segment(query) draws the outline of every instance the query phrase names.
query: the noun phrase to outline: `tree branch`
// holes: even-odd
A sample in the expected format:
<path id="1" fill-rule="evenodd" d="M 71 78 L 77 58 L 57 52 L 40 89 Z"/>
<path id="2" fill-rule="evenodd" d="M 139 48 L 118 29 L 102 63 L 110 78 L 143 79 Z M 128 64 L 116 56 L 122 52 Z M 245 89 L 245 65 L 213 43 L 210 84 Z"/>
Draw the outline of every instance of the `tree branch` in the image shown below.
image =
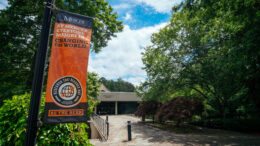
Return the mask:
<path id="1" fill-rule="evenodd" d="M 193 87 L 190 88 L 193 89 L 203 96 L 204 98 L 208 99 L 208 98 L 204 93 L 197 89 Z"/>

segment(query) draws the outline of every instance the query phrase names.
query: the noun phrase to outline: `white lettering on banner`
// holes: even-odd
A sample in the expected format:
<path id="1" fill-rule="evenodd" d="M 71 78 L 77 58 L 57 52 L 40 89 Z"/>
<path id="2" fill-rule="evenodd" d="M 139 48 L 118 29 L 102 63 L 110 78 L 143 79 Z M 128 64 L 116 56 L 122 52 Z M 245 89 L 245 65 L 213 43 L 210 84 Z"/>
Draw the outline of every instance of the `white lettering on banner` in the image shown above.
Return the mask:
<path id="1" fill-rule="evenodd" d="M 66 21 L 75 23 L 80 24 L 84 24 L 84 20 L 78 19 L 71 17 L 64 16 L 64 20 Z"/>

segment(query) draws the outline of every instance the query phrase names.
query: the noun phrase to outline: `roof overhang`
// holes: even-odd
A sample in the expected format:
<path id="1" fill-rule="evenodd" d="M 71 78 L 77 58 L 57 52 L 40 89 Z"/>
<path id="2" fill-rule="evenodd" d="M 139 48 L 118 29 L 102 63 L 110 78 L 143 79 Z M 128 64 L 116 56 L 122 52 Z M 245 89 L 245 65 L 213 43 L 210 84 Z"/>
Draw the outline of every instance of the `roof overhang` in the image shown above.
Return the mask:
<path id="1" fill-rule="evenodd" d="M 135 92 L 100 92 L 99 95 L 98 99 L 101 101 L 134 101 L 138 102 L 136 101 L 141 101 L 141 98 L 137 97 Z"/>

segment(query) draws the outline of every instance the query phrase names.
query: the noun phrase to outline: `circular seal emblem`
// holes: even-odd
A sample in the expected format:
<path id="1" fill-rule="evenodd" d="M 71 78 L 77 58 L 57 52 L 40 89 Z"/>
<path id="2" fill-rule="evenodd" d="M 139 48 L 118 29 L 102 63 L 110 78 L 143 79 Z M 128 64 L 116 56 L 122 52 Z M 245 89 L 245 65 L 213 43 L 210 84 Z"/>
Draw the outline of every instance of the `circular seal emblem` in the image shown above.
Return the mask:
<path id="1" fill-rule="evenodd" d="M 80 82 L 74 77 L 70 76 L 66 76 L 59 79 L 53 84 L 51 92 L 52 93 L 52 97 L 54 101 L 58 106 L 65 107 L 71 107 L 76 106 L 79 102 L 82 96 L 82 88 Z"/>

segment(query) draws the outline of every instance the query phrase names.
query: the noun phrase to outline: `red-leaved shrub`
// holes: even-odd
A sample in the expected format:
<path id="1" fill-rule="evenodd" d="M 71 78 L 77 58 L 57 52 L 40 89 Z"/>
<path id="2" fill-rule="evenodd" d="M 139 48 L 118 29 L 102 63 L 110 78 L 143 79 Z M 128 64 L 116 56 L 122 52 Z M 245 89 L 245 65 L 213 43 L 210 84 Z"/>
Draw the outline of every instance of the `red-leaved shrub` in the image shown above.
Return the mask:
<path id="1" fill-rule="evenodd" d="M 145 116 L 154 116 L 155 115 L 157 111 L 158 108 L 160 107 L 161 103 L 151 100 L 153 101 L 145 101 L 141 103 L 140 104 L 138 107 L 136 113 L 135 111 L 135 116 L 140 117 L 144 118 L 141 120 L 144 120 Z M 153 117 L 153 121 L 154 119 L 154 117 Z"/>
<path id="2" fill-rule="evenodd" d="M 203 111 L 203 105 L 201 101 L 197 99 L 191 98 L 186 98 L 178 97 L 180 98 L 175 98 L 163 104 L 158 110 L 156 114 L 159 121 L 160 122 L 162 122 L 166 120 L 173 120 L 177 121 L 177 126 L 178 126 L 183 122 L 188 120 L 192 118 L 193 115 L 197 115 L 202 113 Z"/>

